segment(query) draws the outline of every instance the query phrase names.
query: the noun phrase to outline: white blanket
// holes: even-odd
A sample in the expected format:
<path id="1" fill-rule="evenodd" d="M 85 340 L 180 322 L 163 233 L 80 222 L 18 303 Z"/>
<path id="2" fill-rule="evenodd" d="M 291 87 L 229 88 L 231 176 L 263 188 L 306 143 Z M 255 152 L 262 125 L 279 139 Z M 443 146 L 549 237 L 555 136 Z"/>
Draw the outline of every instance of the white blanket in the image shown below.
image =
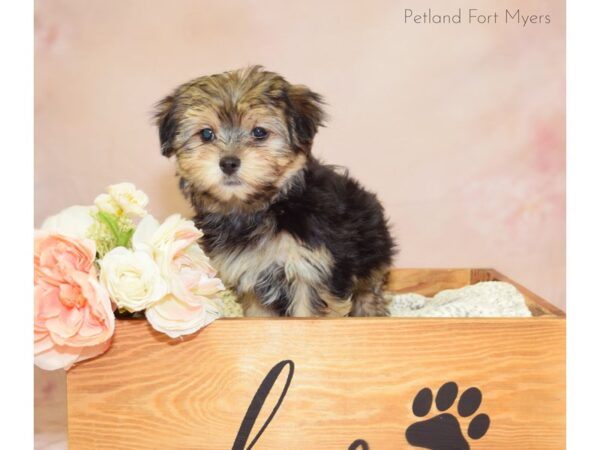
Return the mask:
<path id="1" fill-rule="evenodd" d="M 523 296 L 511 283 L 490 281 L 467 286 L 460 288 L 441 291 L 432 297 L 426 297 L 422 295 L 412 293 L 402 294 L 387 294 L 390 301 L 390 316 L 407 317 L 530 317 L 531 313 L 527 307 Z"/>

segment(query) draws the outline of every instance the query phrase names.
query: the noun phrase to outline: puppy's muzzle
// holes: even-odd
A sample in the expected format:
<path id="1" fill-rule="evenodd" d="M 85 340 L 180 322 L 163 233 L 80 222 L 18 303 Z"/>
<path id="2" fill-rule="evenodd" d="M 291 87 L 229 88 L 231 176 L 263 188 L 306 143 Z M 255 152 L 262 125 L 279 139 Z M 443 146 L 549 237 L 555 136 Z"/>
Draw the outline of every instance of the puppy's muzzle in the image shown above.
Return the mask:
<path id="1" fill-rule="evenodd" d="M 227 156 L 220 159 L 219 165 L 221 169 L 225 174 L 230 175 L 234 174 L 239 168 L 241 163 L 240 159 L 236 157 L 231 156 Z"/>

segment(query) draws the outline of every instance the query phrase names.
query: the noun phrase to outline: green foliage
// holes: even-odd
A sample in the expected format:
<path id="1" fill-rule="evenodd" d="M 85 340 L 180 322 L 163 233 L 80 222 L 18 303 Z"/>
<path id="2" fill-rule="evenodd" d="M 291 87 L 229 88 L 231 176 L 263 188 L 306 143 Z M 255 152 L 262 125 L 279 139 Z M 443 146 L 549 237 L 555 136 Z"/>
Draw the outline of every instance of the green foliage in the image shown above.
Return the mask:
<path id="1" fill-rule="evenodd" d="M 122 247 L 131 248 L 131 239 L 135 230 L 133 222 L 127 216 L 119 216 L 103 211 L 98 211 L 93 214 L 95 222 L 90 228 L 88 236 L 96 241 L 98 260 L 111 250 L 117 247 Z"/>

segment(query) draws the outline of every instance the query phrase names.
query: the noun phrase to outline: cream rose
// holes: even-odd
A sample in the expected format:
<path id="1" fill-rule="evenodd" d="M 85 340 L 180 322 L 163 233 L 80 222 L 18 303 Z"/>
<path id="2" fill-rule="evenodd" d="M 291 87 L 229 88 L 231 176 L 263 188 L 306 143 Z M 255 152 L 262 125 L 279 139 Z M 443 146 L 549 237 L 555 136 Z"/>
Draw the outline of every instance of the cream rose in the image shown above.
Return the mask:
<path id="1" fill-rule="evenodd" d="M 170 294 L 146 310 L 146 317 L 152 327 L 158 331 L 166 334 L 172 338 L 176 338 L 193 333 L 206 326 L 216 319 L 222 316 L 221 309 L 218 304 L 208 300 L 202 303 L 196 304 L 191 304 Z"/>
<path id="2" fill-rule="evenodd" d="M 143 217 L 147 214 L 146 207 L 149 201 L 147 195 L 142 191 L 137 189 L 134 184 L 130 183 L 118 183 L 107 187 L 108 194 L 104 193 L 96 197 L 95 204 L 100 210 L 118 216 L 127 215 Z"/>
<path id="3" fill-rule="evenodd" d="M 142 250 L 152 254 L 156 257 L 161 255 L 171 246 L 176 245 L 177 249 L 184 249 L 197 242 L 204 234 L 194 226 L 193 221 L 184 219 L 178 214 L 174 214 L 170 216 L 161 224 L 151 215 L 145 216 L 140 222 L 132 238 L 132 244 L 135 249 Z"/>
<path id="4" fill-rule="evenodd" d="M 140 311 L 148 307 L 153 303 L 163 298 L 168 293 L 167 284 L 161 275 L 158 266 L 149 254 L 141 251 L 132 251 L 123 247 L 117 247 L 106 254 L 100 262 L 101 269 L 100 276 L 101 283 L 106 287 L 112 299 L 119 308 L 123 308 L 130 312 Z"/>
<path id="5" fill-rule="evenodd" d="M 113 197 L 106 193 L 101 193 L 103 194 L 98 195 L 94 201 L 97 208 L 101 211 L 109 213 L 117 216 L 123 214 L 123 210 L 116 202 Z"/>
<path id="6" fill-rule="evenodd" d="M 141 217 L 145 216 L 147 213 L 145 209 L 148 204 L 149 200 L 147 196 L 143 191 L 139 190 L 131 183 L 120 183 L 118 184 L 112 185 L 107 188 L 108 193 L 125 213 Z"/>
<path id="7" fill-rule="evenodd" d="M 87 235 L 90 228 L 94 224 L 94 219 L 92 215 L 95 210 L 94 206 L 84 206 L 76 205 L 67 208 L 55 215 L 48 217 L 42 224 L 41 229 L 48 233 L 59 234 L 65 236 L 70 236 L 79 239 L 87 239 Z"/>
<path id="8" fill-rule="evenodd" d="M 146 309 L 146 317 L 154 328 L 172 337 L 176 337 L 194 332 L 221 316 L 220 301 L 216 294 L 225 288 L 220 279 L 216 278 L 216 271 L 210 266 L 208 257 L 204 254 L 197 241 L 203 235 L 194 225 L 192 221 L 183 219 L 180 215 L 176 214 L 169 217 L 161 225 L 151 216 L 147 216 L 141 220 L 132 239 L 133 248 L 137 251 L 143 251 L 152 256 L 159 266 L 161 275 L 168 283 L 170 294 Z"/>

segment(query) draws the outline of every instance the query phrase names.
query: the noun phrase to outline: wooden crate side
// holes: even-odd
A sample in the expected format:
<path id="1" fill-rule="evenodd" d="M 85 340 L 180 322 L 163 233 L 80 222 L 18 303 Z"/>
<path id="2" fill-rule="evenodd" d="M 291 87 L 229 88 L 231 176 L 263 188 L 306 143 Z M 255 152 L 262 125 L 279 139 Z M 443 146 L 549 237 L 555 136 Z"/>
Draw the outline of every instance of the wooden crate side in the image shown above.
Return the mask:
<path id="1" fill-rule="evenodd" d="M 565 313 L 561 309 L 529 290 L 519 283 L 513 280 L 507 276 L 494 269 L 471 269 L 470 283 L 473 284 L 483 281 L 503 281 L 513 284 L 524 296 L 528 307 L 534 316 L 545 316 L 547 315 L 561 317 L 565 317 Z"/>
<path id="2" fill-rule="evenodd" d="M 106 449 L 246 449 L 238 430 L 258 389 L 273 368 L 281 369 L 262 408 L 255 401 L 256 422 L 245 443 L 249 444 L 285 392 L 282 402 L 254 448 L 266 449 L 346 449 L 359 438 L 367 442 L 372 450 L 410 448 L 404 435 L 410 424 L 433 417 L 433 412 L 421 419 L 412 413 L 412 400 L 423 387 L 431 387 L 434 395 L 441 384 L 452 380 L 459 385 L 459 394 L 473 385 L 481 390 L 484 399 L 477 413 L 466 419 L 456 415 L 456 402 L 447 412 L 457 416 L 464 436 L 470 420 L 479 413 L 488 414 L 492 421 L 488 433 L 471 447 L 479 449 L 565 449 L 565 321 L 560 319 L 450 319 L 361 318 L 355 319 L 222 319 L 196 334 L 178 341 L 154 332 L 145 321 L 119 321 L 112 348 L 103 356 L 75 366 L 68 374 L 69 441 L 71 450 Z"/>
<path id="3" fill-rule="evenodd" d="M 459 288 L 470 284 L 471 274 L 470 269 L 392 269 L 388 275 L 386 290 L 399 293 L 416 293 L 427 296 L 433 296 L 441 290 Z"/>

